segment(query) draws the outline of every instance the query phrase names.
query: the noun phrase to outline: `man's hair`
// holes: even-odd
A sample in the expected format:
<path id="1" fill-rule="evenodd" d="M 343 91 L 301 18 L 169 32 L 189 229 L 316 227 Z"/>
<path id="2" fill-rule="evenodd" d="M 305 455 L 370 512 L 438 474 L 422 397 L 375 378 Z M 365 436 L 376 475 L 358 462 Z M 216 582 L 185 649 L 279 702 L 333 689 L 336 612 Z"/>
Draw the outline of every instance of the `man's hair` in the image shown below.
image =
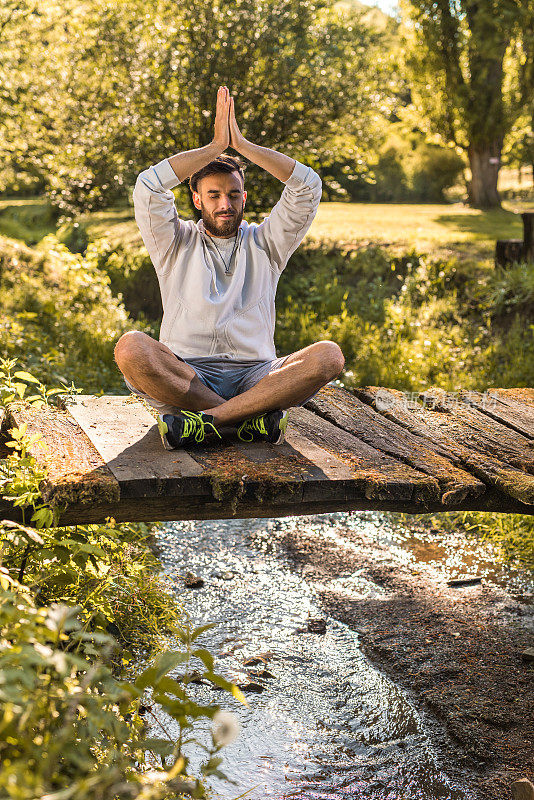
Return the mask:
<path id="1" fill-rule="evenodd" d="M 198 191 L 198 183 L 203 178 L 213 174 L 230 173 L 236 171 L 240 174 L 244 185 L 244 174 L 245 166 L 238 157 L 222 154 L 202 168 L 190 176 L 189 180 L 189 184 L 192 191 Z"/>

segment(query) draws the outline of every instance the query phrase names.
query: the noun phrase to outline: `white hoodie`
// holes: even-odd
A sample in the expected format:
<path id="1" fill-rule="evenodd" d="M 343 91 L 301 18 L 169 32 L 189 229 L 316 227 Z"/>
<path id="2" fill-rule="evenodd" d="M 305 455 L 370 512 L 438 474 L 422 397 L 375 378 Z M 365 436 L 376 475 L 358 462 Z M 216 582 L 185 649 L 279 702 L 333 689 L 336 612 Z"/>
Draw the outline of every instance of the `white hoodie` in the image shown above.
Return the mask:
<path id="1" fill-rule="evenodd" d="M 268 360 L 276 358 L 274 343 L 275 297 L 278 280 L 289 258 L 299 245 L 314 219 L 321 198 L 322 188 L 320 176 L 311 168 L 297 161 L 279 200 L 262 224 L 241 222 L 237 235 L 237 247 L 230 277 L 218 278 L 218 273 L 224 273 L 203 223 L 178 219 L 172 188 L 180 183 L 167 158 L 139 174 L 133 194 L 136 221 L 158 277 L 163 307 L 160 341 L 178 355 L 187 358 L 214 356 L 243 361 Z"/>

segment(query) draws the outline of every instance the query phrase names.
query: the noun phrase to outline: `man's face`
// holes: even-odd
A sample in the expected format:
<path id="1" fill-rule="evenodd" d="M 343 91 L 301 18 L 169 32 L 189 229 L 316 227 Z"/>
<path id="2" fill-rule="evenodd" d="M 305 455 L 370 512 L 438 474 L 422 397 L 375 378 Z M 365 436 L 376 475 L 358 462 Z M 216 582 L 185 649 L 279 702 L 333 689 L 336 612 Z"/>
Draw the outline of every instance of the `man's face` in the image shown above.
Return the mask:
<path id="1" fill-rule="evenodd" d="M 234 236 L 243 218 L 243 213 L 247 194 L 244 190 L 240 174 L 236 171 L 230 173 L 220 173 L 206 176 L 199 181 L 197 188 L 198 192 L 193 192 L 193 201 L 196 208 L 201 211 L 202 217 L 206 231 L 212 235 L 227 238 Z"/>

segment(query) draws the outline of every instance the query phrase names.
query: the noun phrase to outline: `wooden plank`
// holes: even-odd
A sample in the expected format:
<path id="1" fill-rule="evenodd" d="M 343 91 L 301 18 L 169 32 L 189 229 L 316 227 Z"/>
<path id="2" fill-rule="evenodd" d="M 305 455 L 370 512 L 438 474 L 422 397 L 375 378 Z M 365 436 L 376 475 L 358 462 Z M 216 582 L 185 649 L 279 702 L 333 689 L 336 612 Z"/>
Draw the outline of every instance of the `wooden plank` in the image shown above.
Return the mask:
<path id="1" fill-rule="evenodd" d="M 221 501 L 232 500 L 235 511 L 245 499 L 260 502 L 286 499 L 298 503 L 321 486 L 321 493 L 324 497 L 345 499 L 348 488 L 353 497 L 416 498 L 422 501 L 439 499 L 435 482 L 387 457 L 330 424 L 301 409 L 291 409 L 288 442 L 282 446 L 263 446 L 270 457 L 258 460 L 258 448 L 237 447 L 231 443 L 204 446 L 184 451 L 166 451 L 162 447 L 153 418 L 135 398 L 107 397 L 98 398 L 78 397 L 68 409 L 89 437 L 120 484 L 122 497 L 204 494 L 207 498 L 214 496 Z M 318 446 L 324 454 L 319 455 Z"/>
<path id="2" fill-rule="evenodd" d="M 439 500 L 440 495 L 438 483 L 432 478 L 392 458 L 324 419 L 303 408 L 291 408 L 290 421 L 292 429 L 304 436 L 310 442 L 322 448 L 350 466 L 352 470 L 352 485 L 360 491 L 369 499 L 395 500 L 399 501 L 412 500 L 422 503 Z"/>
<path id="3" fill-rule="evenodd" d="M 443 401 L 452 405 L 457 402 L 464 403 L 500 423 L 514 430 L 530 439 L 534 439 L 534 408 L 529 405 L 515 401 L 508 397 L 493 395 L 488 392 L 479 392 L 472 390 L 459 390 L 459 392 L 439 394 Z"/>
<path id="4" fill-rule="evenodd" d="M 463 405 L 461 413 L 436 404 L 432 410 L 421 403 L 407 401 L 406 395 L 400 391 L 381 387 L 365 387 L 352 390 L 358 398 L 371 405 L 385 417 L 403 426 L 412 433 L 426 438 L 430 443 L 436 442 L 450 454 L 462 468 L 470 472 L 487 484 L 528 505 L 534 504 L 534 477 L 525 470 L 532 465 L 532 441 Z"/>
<path id="5" fill-rule="evenodd" d="M 66 413 L 51 407 L 34 408 L 21 406 L 10 408 L 7 417 L 9 427 L 19 427 L 26 422 L 28 435 L 40 434 L 47 449 L 43 449 L 38 441 L 30 450 L 39 462 L 47 466 L 47 478 L 41 488 L 44 500 L 54 505 L 89 504 L 96 502 L 117 502 L 120 496 L 118 483 L 100 456 L 82 430 Z"/>
<path id="6" fill-rule="evenodd" d="M 501 399 L 505 398 L 511 401 L 534 408 L 534 388 L 512 388 L 508 389 L 496 388 L 489 388 L 488 393 L 492 396 L 496 396 Z"/>
<path id="7" fill-rule="evenodd" d="M 364 403 L 349 392 L 338 387 L 328 386 L 320 390 L 317 396 L 306 404 L 307 408 L 380 451 L 393 457 L 436 479 L 441 490 L 441 502 L 446 506 L 470 497 L 479 497 L 486 489 L 485 484 L 469 473 L 456 467 L 457 460 L 438 447 L 429 443 L 427 439 L 411 433 L 391 420 L 386 419 L 369 405 Z"/>
<path id="8" fill-rule="evenodd" d="M 135 397 L 107 396 L 78 396 L 68 403 L 68 412 L 86 434 L 120 485 L 122 498 L 149 496 L 164 493 L 203 493 L 206 487 L 194 480 L 176 481 L 180 478 L 194 479 L 202 475 L 204 468 L 185 450 L 168 451 L 163 448 L 155 419 Z"/>
<path id="9" fill-rule="evenodd" d="M 457 393 L 450 393 L 438 388 L 431 388 L 419 394 L 420 399 L 429 410 L 438 412 L 435 421 L 444 429 L 453 431 L 457 429 L 483 452 L 505 463 L 513 465 L 519 469 L 534 473 L 534 444 L 530 438 L 493 419 L 473 406 L 459 401 Z"/>

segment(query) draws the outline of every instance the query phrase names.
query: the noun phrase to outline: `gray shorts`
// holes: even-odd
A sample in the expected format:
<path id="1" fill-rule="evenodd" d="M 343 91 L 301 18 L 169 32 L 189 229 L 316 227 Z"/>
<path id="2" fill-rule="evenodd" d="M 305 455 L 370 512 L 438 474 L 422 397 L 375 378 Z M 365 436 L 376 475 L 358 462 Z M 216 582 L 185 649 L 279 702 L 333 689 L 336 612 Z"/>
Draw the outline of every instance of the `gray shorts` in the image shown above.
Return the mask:
<path id="1" fill-rule="evenodd" d="M 198 358 L 183 358 L 175 356 L 180 360 L 190 365 L 195 371 L 200 380 L 209 388 L 221 397 L 227 400 L 250 389 L 268 374 L 280 368 L 289 356 L 279 357 L 273 360 L 249 361 L 238 361 L 215 356 Z M 144 400 L 161 414 L 176 414 L 179 408 L 154 399 L 137 389 L 125 378 L 126 386 L 130 391 Z M 303 405 L 315 396 L 315 393 L 298 405 Z"/>

